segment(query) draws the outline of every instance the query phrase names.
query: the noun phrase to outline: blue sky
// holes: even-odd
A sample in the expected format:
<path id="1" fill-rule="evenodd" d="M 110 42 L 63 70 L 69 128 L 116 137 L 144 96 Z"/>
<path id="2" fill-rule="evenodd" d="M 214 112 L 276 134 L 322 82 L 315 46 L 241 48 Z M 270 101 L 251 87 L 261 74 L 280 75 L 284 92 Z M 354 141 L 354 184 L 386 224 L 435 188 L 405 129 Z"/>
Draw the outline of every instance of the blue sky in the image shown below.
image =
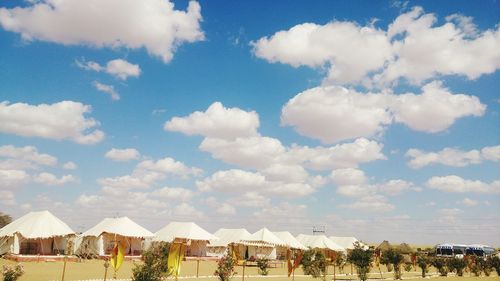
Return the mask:
<path id="1" fill-rule="evenodd" d="M 495 1 L 484 1 L 479 4 L 468 1 L 369 1 L 241 1 L 195 2 L 150 0 L 146 1 L 97 1 L 100 11 L 89 9 L 90 1 L 11 1 L 0 6 L 0 209 L 17 217 L 31 210 L 49 209 L 80 232 L 107 216 L 126 215 L 155 232 L 173 219 L 195 221 L 212 232 L 221 227 L 246 227 L 250 232 L 265 226 L 273 230 L 288 230 L 295 234 L 311 232 L 313 226 L 326 226 L 327 235 L 354 236 L 367 242 L 389 241 L 428 244 L 443 242 L 500 244 L 499 212 L 500 186 L 500 98 L 498 91 L 500 60 L 500 5 Z"/>

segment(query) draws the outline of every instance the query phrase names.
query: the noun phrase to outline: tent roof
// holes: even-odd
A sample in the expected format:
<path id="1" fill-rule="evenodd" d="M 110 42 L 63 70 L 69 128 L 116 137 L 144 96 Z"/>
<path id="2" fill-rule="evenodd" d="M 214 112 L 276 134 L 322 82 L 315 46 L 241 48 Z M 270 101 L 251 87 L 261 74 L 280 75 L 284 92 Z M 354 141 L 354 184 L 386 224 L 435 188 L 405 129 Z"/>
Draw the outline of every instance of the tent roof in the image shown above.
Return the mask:
<path id="1" fill-rule="evenodd" d="M 382 251 L 385 251 L 390 249 L 391 247 L 392 249 L 392 245 L 386 240 L 385 240 L 376 248 L 379 249 Z"/>
<path id="2" fill-rule="evenodd" d="M 213 234 L 219 238 L 219 240 L 210 240 L 210 246 L 213 247 L 225 247 L 232 243 L 237 243 L 241 241 L 242 240 L 248 240 L 251 238 L 251 234 L 245 229 L 244 228 L 236 229 L 228 229 L 222 228 Z"/>
<path id="3" fill-rule="evenodd" d="M 413 253 L 415 252 L 411 246 L 406 243 L 401 243 L 398 247 L 398 249 L 402 252 L 400 253 L 407 254 Z"/>
<path id="4" fill-rule="evenodd" d="M 193 222 L 171 222 L 163 228 L 156 232 L 154 240 L 157 241 L 162 241 L 171 242 L 177 238 L 179 239 L 196 240 L 210 241 L 211 240 L 217 240 L 218 238 L 197 225 Z"/>
<path id="5" fill-rule="evenodd" d="M 324 249 L 328 249 L 336 251 L 341 251 L 345 252 L 345 249 L 339 245 L 329 239 L 324 235 L 307 235 L 301 234 L 296 237 L 298 241 L 304 245 L 304 246 L 312 248 Z"/>
<path id="6" fill-rule="evenodd" d="M 286 246 L 291 248 L 296 249 L 306 250 L 307 248 L 298 241 L 291 233 L 287 231 L 282 231 L 284 232 L 273 232 L 276 236 L 285 242 Z"/>
<path id="7" fill-rule="evenodd" d="M 350 249 L 350 250 L 354 249 L 354 245 L 356 242 L 360 242 L 361 246 L 368 248 L 367 247 L 367 246 L 356 238 L 354 237 L 342 237 L 330 236 L 329 239 L 337 244 L 342 247 L 346 249 Z"/>
<path id="8" fill-rule="evenodd" d="M 97 237 L 104 233 L 116 234 L 121 236 L 128 237 L 141 237 L 139 238 L 148 237 L 153 237 L 154 234 L 136 223 L 127 217 L 122 217 L 118 218 L 106 218 L 96 225 L 82 234 L 82 236 L 93 236 Z"/>
<path id="9" fill-rule="evenodd" d="M 263 228 L 258 231 L 252 234 L 250 238 L 250 239 L 243 241 L 246 242 L 255 243 L 259 243 L 277 246 L 286 246 L 286 243 L 266 228 Z"/>
<path id="10" fill-rule="evenodd" d="M 42 238 L 46 238 L 76 234 L 70 227 L 58 218 L 48 211 L 41 211 L 39 212 L 31 212 L 21 217 L 0 229 L 0 237 L 12 236 L 16 233 L 18 233 L 24 237 L 29 239 Z"/>

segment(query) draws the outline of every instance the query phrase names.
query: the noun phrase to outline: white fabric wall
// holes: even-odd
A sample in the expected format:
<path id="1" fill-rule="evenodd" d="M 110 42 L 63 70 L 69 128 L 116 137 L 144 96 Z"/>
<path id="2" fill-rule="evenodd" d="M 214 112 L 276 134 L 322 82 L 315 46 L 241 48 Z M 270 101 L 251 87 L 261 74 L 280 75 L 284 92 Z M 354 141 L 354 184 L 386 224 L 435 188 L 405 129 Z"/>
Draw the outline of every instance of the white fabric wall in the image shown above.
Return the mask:
<path id="1" fill-rule="evenodd" d="M 195 256 L 199 257 L 206 256 L 207 254 L 207 242 L 205 241 L 192 240 L 190 246 L 188 246 L 187 256 Z"/>
<path id="2" fill-rule="evenodd" d="M 14 242 L 14 237 L 4 237 L 0 239 L 0 255 L 6 254 L 7 253 L 11 253 L 13 252 Z"/>
<path id="3" fill-rule="evenodd" d="M 14 237 L 14 241 L 12 245 L 11 253 L 15 254 L 19 254 L 20 252 L 20 245 L 22 237 L 18 234 L 15 234 Z"/>
<path id="4" fill-rule="evenodd" d="M 248 246 L 249 259 L 252 256 L 257 259 L 260 258 L 265 258 L 273 260 L 276 259 L 277 254 L 276 253 L 276 248 L 266 247 Z"/>

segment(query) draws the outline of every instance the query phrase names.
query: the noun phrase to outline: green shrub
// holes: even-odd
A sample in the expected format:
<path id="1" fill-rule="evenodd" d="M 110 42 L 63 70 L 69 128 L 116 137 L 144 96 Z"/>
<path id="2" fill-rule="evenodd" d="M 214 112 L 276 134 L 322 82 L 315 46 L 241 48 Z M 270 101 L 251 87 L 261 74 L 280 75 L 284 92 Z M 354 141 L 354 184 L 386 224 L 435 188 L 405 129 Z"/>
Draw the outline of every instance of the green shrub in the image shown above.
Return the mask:
<path id="1" fill-rule="evenodd" d="M 2 269 L 3 280 L 6 281 L 15 281 L 21 276 L 24 274 L 24 267 L 20 264 L 18 264 L 12 267 L 4 265 Z"/>
<path id="2" fill-rule="evenodd" d="M 447 265 L 450 272 L 457 272 L 455 273 L 459 276 L 463 276 L 463 272 L 467 265 L 466 261 L 464 259 L 458 258 L 452 258 L 447 261 Z"/>
<path id="3" fill-rule="evenodd" d="M 388 251 L 383 252 L 382 256 L 385 262 L 388 264 L 392 265 L 394 269 L 394 278 L 397 279 L 401 279 L 402 275 L 401 268 L 401 264 L 402 264 L 404 260 L 404 256 L 401 254 L 399 250 L 391 248 L 392 249 L 386 250 Z"/>
<path id="4" fill-rule="evenodd" d="M 258 271 L 260 275 L 268 275 L 269 273 L 268 266 L 269 268 L 269 260 L 265 258 L 259 258 L 261 259 L 257 259 L 257 263 Z"/>
<path id="5" fill-rule="evenodd" d="M 373 251 L 369 249 L 365 251 L 362 246 L 356 241 L 355 248 L 348 254 L 347 260 L 355 266 L 360 280 L 364 281 L 367 280 L 367 276 L 371 268 L 371 264 L 373 260 Z"/>
<path id="6" fill-rule="evenodd" d="M 410 270 L 414 267 L 413 266 L 411 262 L 406 262 L 404 265 L 404 270 L 407 272 L 412 271 Z"/>
<path id="7" fill-rule="evenodd" d="M 168 277 L 170 274 L 168 268 L 168 262 L 169 244 L 163 242 L 146 251 L 142 255 L 144 263 L 135 265 L 132 271 L 132 281 L 160 281 L 164 277 Z"/>
<path id="8" fill-rule="evenodd" d="M 428 269 L 430 262 L 430 260 L 428 256 L 424 254 L 422 254 L 417 257 L 417 263 L 420 268 L 421 268 L 422 272 L 422 277 L 424 278 L 426 277 L 426 273 L 428 273 Z"/>
<path id="9" fill-rule="evenodd" d="M 314 278 L 323 277 L 323 279 L 326 279 L 326 274 L 327 262 L 323 252 L 312 249 L 310 249 L 305 251 L 302 258 L 301 263 L 305 275 L 310 275 Z"/>
<path id="10" fill-rule="evenodd" d="M 448 269 L 446 265 L 446 260 L 443 258 L 439 258 L 437 257 L 433 259 L 431 263 L 434 267 L 438 269 L 438 271 L 440 274 L 440 276 L 447 276 L 448 272 Z"/>
<path id="11" fill-rule="evenodd" d="M 490 258 L 489 257 L 488 261 L 491 267 L 495 269 L 497 273 L 498 276 L 500 276 L 500 257 L 496 256 L 494 256 Z"/>
<path id="12" fill-rule="evenodd" d="M 346 255 L 344 253 L 340 252 L 338 252 L 335 261 L 335 267 L 336 265 L 339 269 L 339 272 L 342 273 L 343 273 L 345 265 L 346 265 Z"/>
<path id="13" fill-rule="evenodd" d="M 228 252 L 226 255 L 221 258 L 218 262 L 216 272 L 215 270 L 214 275 L 218 277 L 219 281 L 229 281 L 236 273 L 234 269 L 236 262 L 230 253 Z"/>

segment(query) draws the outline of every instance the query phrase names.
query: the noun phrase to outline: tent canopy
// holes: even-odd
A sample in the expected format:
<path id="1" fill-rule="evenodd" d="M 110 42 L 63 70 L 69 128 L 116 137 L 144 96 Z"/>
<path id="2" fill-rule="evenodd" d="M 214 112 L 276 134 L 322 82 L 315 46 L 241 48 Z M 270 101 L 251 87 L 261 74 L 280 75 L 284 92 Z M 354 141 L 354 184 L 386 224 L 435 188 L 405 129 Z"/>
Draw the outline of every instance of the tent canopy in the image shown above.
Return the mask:
<path id="1" fill-rule="evenodd" d="M 154 234 L 136 223 L 127 217 L 122 217 L 118 218 L 106 218 L 96 225 L 82 234 L 82 236 L 93 236 L 97 237 L 104 233 L 115 234 L 126 237 L 144 238 L 149 237 L 153 237 Z"/>
<path id="2" fill-rule="evenodd" d="M 250 238 L 250 239 L 242 241 L 245 242 L 254 243 L 267 245 L 278 246 L 286 246 L 286 243 L 275 235 L 269 230 L 267 228 L 263 228 L 258 231 L 252 234 Z"/>
<path id="3" fill-rule="evenodd" d="M 386 240 L 385 240 L 376 248 L 379 249 L 381 251 L 386 251 L 392 248 L 392 245 Z"/>
<path id="4" fill-rule="evenodd" d="M 283 241 L 285 242 L 286 246 L 290 248 L 297 249 L 306 250 L 307 248 L 294 237 L 291 233 L 287 231 L 282 231 L 284 232 L 273 232 L 275 235 Z"/>
<path id="5" fill-rule="evenodd" d="M 216 240 L 210 240 L 210 247 L 225 247 L 232 243 L 238 243 L 242 241 L 243 240 L 247 240 L 251 239 L 251 235 L 247 230 L 243 228 L 237 229 L 226 229 L 222 228 L 213 234 L 220 239 Z"/>
<path id="6" fill-rule="evenodd" d="M 350 250 L 354 249 L 354 244 L 357 242 L 359 242 L 363 248 L 368 248 L 365 244 L 361 242 L 357 239 L 354 237 L 340 237 L 332 236 L 327 238 L 331 239 L 330 240 L 342 247 Z"/>
<path id="7" fill-rule="evenodd" d="M 163 228 L 156 232 L 155 235 L 154 241 L 160 241 L 171 242 L 176 239 L 197 240 L 208 241 L 220 239 L 213 235 L 202 228 L 193 222 L 171 222 Z"/>
<path id="8" fill-rule="evenodd" d="M 322 249 L 327 249 L 335 251 L 340 251 L 345 252 L 345 249 L 339 245 L 329 239 L 324 235 L 307 235 L 301 234 L 296 237 L 298 241 L 306 247 Z"/>
<path id="9" fill-rule="evenodd" d="M 12 236 L 16 233 L 18 233 L 27 239 L 48 238 L 64 236 L 76 234 L 70 227 L 58 218 L 48 211 L 41 211 L 39 212 L 31 212 L 21 217 L 0 229 L 0 237 Z"/>

